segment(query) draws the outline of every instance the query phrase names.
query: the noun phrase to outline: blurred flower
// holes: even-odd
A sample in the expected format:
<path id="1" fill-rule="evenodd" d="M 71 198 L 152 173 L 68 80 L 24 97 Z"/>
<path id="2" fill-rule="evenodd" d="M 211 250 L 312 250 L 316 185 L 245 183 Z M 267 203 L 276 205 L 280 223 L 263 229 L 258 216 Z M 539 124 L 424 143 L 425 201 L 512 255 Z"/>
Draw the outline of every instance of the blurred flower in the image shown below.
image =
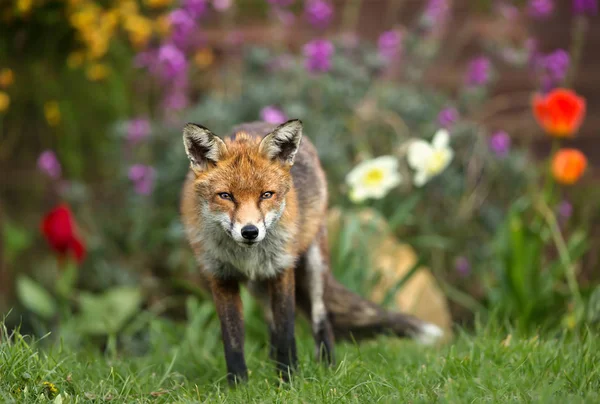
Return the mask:
<path id="1" fill-rule="evenodd" d="M 449 129 L 452 125 L 458 121 L 459 117 L 459 113 L 457 109 L 453 107 L 447 107 L 442 110 L 438 115 L 437 119 L 438 123 L 442 128 Z"/>
<path id="2" fill-rule="evenodd" d="M 402 179 L 398 169 L 398 161 L 396 157 L 392 156 L 382 156 L 374 159 L 361 162 L 348 173 L 346 177 L 346 182 L 350 188 L 349 197 L 354 203 L 359 203 L 369 198 L 376 199 L 381 199 L 393 188 L 400 184 Z"/>
<path id="3" fill-rule="evenodd" d="M 450 163 L 453 157 L 454 152 L 449 145 L 449 135 L 448 131 L 444 129 L 440 129 L 436 133 L 431 143 L 425 141 L 420 139 L 414 141 L 409 145 L 407 153 L 407 159 L 409 166 L 415 170 L 415 175 L 413 181 L 416 187 L 421 187 L 433 177 L 444 171 Z"/>
<path id="4" fill-rule="evenodd" d="M 61 114 L 58 102 L 56 101 L 49 101 L 44 104 L 44 114 L 47 121 L 50 126 L 57 126 L 61 121 Z"/>
<path id="5" fill-rule="evenodd" d="M 185 56 L 182 51 L 172 44 L 165 44 L 160 47 L 158 51 L 158 64 L 159 62 L 160 73 L 164 79 L 171 80 L 185 71 L 187 67 L 187 62 Z"/>
<path id="6" fill-rule="evenodd" d="M 287 119 L 287 117 L 283 111 L 272 105 L 271 106 L 267 106 L 263 108 L 260 112 L 261 119 L 266 122 L 274 124 L 279 124 L 284 123 Z"/>
<path id="7" fill-rule="evenodd" d="M 454 266 L 456 271 L 461 277 L 465 277 L 469 275 L 471 271 L 471 266 L 469 261 L 466 257 L 462 256 L 458 256 L 455 260 Z"/>
<path id="8" fill-rule="evenodd" d="M 573 207 L 571 203 L 569 201 L 563 200 L 558 206 L 557 210 L 558 212 L 559 217 L 563 220 L 565 220 L 571 217 L 573 211 Z"/>
<path id="9" fill-rule="evenodd" d="M 327 72 L 331 67 L 331 58 L 334 52 L 334 46 L 330 41 L 322 39 L 316 39 L 304 45 L 303 51 L 305 58 L 305 66 L 308 71 L 313 72 Z"/>
<path id="10" fill-rule="evenodd" d="M 506 132 L 502 131 L 498 131 L 491 136 L 490 141 L 490 149 L 499 157 L 505 157 L 509 153 L 511 145 L 511 138 Z"/>
<path id="11" fill-rule="evenodd" d="M 143 17 L 139 15 L 131 15 L 126 17 L 124 27 L 127 32 L 128 32 L 130 41 L 134 47 L 141 48 L 146 46 L 152 34 L 153 27 L 153 23 L 150 19 Z"/>
<path id="12" fill-rule="evenodd" d="M 0 88 L 6 88 L 13 84 L 14 80 L 14 75 L 12 70 L 8 68 L 4 68 L 0 70 Z"/>
<path id="13" fill-rule="evenodd" d="M 594 15 L 598 14 L 598 0 L 573 0 L 573 12 L 576 14 L 585 14 Z"/>
<path id="14" fill-rule="evenodd" d="M 16 3 L 16 8 L 19 14 L 27 14 L 31 9 L 33 4 L 33 0 L 17 0 Z"/>
<path id="15" fill-rule="evenodd" d="M 146 0 L 144 1 L 147 6 L 151 8 L 160 8 L 169 6 L 173 1 L 174 0 Z"/>
<path id="16" fill-rule="evenodd" d="M 289 6 L 295 1 L 293 0 L 267 0 L 268 3 L 274 6 L 285 7 Z"/>
<path id="17" fill-rule="evenodd" d="M 305 14 L 307 19 L 310 24 L 317 28 L 326 28 L 332 20 L 333 14 L 333 6 L 328 2 L 324 0 L 308 0 L 305 6 Z"/>
<path id="18" fill-rule="evenodd" d="M 58 179 L 61 175 L 61 166 L 54 152 L 50 150 L 45 150 L 47 151 L 42 152 L 38 158 L 37 163 L 38 169 L 43 173 L 53 179 Z"/>
<path id="19" fill-rule="evenodd" d="M 169 18 L 172 37 L 173 42 L 180 47 L 186 46 L 192 34 L 196 28 L 196 24 L 194 18 L 186 11 L 182 9 L 176 9 L 169 14 Z"/>
<path id="20" fill-rule="evenodd" d="M 487 84 L 490 78 L 491 72 L 491 63 L 489 59 L 482 56 L 483 57 L 478 57 L 471 60 L 468 66 L 466 80 L 467 85 L 472 86 L 479 86 Z"/>
<path id="21" fill-rule="evenodd" d="M 292 26 L 296 19 L 296 15 L 292 12 L 284 8 L 279 6 L 276 6 L 272 8 L 272 12 L 273 12 L 277 20 L 284 26 Z"/>
<path id="22" fill-rule="evenodd" d="M 174 89 L 168 93 L 165 97 L 163 101 L 163 106 L 166 110 L 177 111 L 182 110 L 187 107 L 189 103 L 189 99 L 185 93 L 182 89 Z"/>
<path id="23" fill-rule="evenodd" d="M 10 98 L 8 94 L 4 92 L 0 91 L 0 113 L 5 112 L 8 108 L 10 104 Z"/>
<path id="24" fill-rule="evenodd" d="M 183 0 L 181 6 L 184 10 L 190 14 L 193 18 L 198 19 L 206 13 L 207 7 L 207 0 Z"/>
<path id="25" fill-rule="evenodd" d="M 78 263 L 82 262 L 85 256 L 86 252 L 85 246 L 77 234 L 75 228 L 75 223 L 73 215 L 69 207 L 65 204 L 61 204 L 49 212 L 43 219 L 41 225 L 41 230 L 47 241 L 53 250 L 57 252 L 61 258 L 65 258 L 68 254 L 74 256 Z"/>
<path id="26" fill-rule="evenodd" d="M 52 383 L 46 381 L 42 383 L 45 393 L 48 398 L 48 399 L 52 400 L 58 395 L 59 391 L 57 387 Z"/>
<path id="27" fill-rule="evenodd" d="M 380 57 L 385 60 L 389 61 L 399 56 L 402 50 L 402 36 L 400 32 L 395 30 L 391 30 L 383 33 L 379 36 L 378 43 L 378 48 Z"/>
<path id="28" fill-rule="evenodd" d="M 148 195 L 152 192 L 154 183 L 155 175 L 155 171 L 153 167 L 141 164 L 137 164 L 130 167 L 128 174 L 129 179 L 133 182 L 135 192 L 141 195 Z"/>
<path id="29" fill-rule="evenodd" d="M 562 149 L 557 152 L 552 161 L 552 172 L 555 179 L 558 183 L 565 185 L 571 185 L 577 182 L 583 174 L 587 167 L 587 160 L 584 154 L 580 151 L 576 149 Z"/>
<path id="30" fill-rule="evenodd" d="M 450 10 L 450 7 L 447 0 L 429 0 L 426 6 L 425 10 L 423 14 L 423 19 L 426 26 L 431 28 L 442 25 L 445 23 L 448 18 Z"/>
<path id="31" fill-rule="evenodd" d="M 163 38 L 169 35 L 171 26 L 170 25 L 170 18 L 169 14 L 164 14 L 157 17 L 154 22 L 154 28 L 155 32 L 159 34 L 159 36 Z"/>
<path id="32" fill-rule="evenodd" d="M 552 91 L 544 96 L 537 94 L 533 100 L 533 110 L 536 120 L 549 135 L 556 137 L 572 137 L 578 130 L 582 123 L 586 110 L 586 102 L 584 98 L 578 96 L 574 91 L 566 89 L 560 88 Z"/>
<path id="33" fill-rule="evenodd" d="M 211 48 L 203 48 L 198 50 L 194 56 L 194 62 L 198 67 L 203 68 L 209 67 L 213 64 L 214 60 L 214 53 Z"/>
<path id="34" fill-rule="evenodd" d="M 565 50 L 559 49 L 546 55 L 538 55 L 536 59 L 537 68 L 542 70 L 542 82 L 544 90 L 549 90 L 559 84 L 565 79 L 570 63 L 570 56 Z"/>
<path id="35" fill-rule="evenodd" d="M 151 126 L 149 121 L 145 118 L 136 118 L 127 122 L 127 136 L 126 134 L 127 141 L 133 144 L 137 143 L 143 140 L 150 135 L 151 130 Z"/>
<path id="36" fill-rule="evenodd" d="M 95 63 L 91 65 L 86 69 L 86 77 L 91 81 L 99 81 L 105 79 L 108 75 L 110 71 L 109 67 L 105 64 L 99 63 Z"/>
<path id="37" fill-rule="evenodd" d="M 552 0 L 530 0 L 527 6 L 527 11 L 530 16 L 536 18 L 545 18 L 551 15 L 554 9 L 554 5 Z"/>
<path id="38" fill-rule="evenodd" d="M 79 67 L 84 63 L 85 57 L 84 53 L 79 51 L 75 51 L 70 53 L 67 58 L 67 66 L 72 69 L 78 68 Z"/>
<path id="39" fill-rule="evenodd" d="M 231 6 L 232 4 L 232 0 L 212 0 L 213 7 L 218 11 L 221 12 L 228 10 Z"/>

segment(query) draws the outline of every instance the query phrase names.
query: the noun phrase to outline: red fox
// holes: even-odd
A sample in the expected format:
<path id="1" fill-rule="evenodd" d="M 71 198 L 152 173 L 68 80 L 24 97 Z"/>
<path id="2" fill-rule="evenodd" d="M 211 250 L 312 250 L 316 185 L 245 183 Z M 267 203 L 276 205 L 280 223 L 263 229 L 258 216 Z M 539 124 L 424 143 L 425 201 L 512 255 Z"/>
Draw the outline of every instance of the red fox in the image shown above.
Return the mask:
<path id="1" fill-rule="evenodd" d="M 244 327 L 239 283 L 246 283 L 249 291 L 262 303 L 270 334 L 270 356 L 275 362 L 280 376 L 286 380 L 296 367 L 297 359 L 294 329 L 296 304 L 311 320 L 316 358 L 330 365 L 334 363 L 334 338 L 366 338 L 389 331 L 399 336 L 409 336 L 427 343 L 441 337 L 442 331 L 436 326 L 405 314 L 389 312 L 349 291 L 336 281 L 330 272 L 326 226 L 327 184 L 315 147 L 302 133 L 302 123 L 298 120 L 291 120 L 278 126 L 260 122 L 246 123 L 233 128 L 231 136 L 223 141 L 204 126 L 188 123 L 183 130 L 183 140 L 190 163 L 190 169 L 182 191 L 181 212 L 187 237 L 195 254 L 206 287 L 211 290 L 220 322 L 229 383 L 247 380 L 247 370 L 244 354 Z"/>

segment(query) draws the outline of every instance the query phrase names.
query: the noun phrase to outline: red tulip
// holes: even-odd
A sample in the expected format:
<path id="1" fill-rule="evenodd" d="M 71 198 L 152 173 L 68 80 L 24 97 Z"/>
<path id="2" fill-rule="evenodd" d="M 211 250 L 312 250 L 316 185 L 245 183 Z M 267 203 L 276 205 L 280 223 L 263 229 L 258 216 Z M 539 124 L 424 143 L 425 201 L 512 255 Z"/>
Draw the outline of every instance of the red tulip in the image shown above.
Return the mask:
<path id="1" fill-rule="evenodd" d="M 82 262 L 85 256 L 86 252 L 85 246 L 80 239 L 75 230 L 75 225 L 73 215 L 68 206 L 63 204 L 58 206 L 48 213 L 44 218 L 41 225 L 41 230 L 51 247 L 58 253 L 61 258 L 70 255 L 74 257 L 78 263 Z"/>
<path id="2" fill-rule="evenodd" d="M 560 88 L 552 91 L 544 96 L 536 95 L 533 100 L 533 108 L 534 116 L 542 127 L 549 135 L 560 138 L 573 137 L 581 125 L 583 121 L 586 111 L 586 103 L 585 99 L 577 95 L 574 91 Z"/>

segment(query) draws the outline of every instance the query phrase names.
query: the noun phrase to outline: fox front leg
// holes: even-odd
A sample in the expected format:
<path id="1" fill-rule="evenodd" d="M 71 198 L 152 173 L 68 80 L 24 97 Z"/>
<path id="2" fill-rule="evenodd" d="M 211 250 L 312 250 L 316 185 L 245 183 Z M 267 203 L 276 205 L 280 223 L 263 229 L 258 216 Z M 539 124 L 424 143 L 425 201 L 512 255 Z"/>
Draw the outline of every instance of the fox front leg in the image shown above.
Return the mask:
<path id="1" fill-rule="evenodd" d="M 244 327 L 242 309 L 242 305 L 238 281 L 234 280 L 229 280 L 213 279 L 211 283 L 212 294 L 220 321 L 227 369 L 227 378 L 230 385 L 245 381 L 248 377 L 244 354 Z"/>
<path id="2" fill-rule="evenodd" d="M 271 339 L 271 350 L 272 356 L 276 363 L 278 372 L 285 381 L 289 380 L 289 376 L 295 369 L 297 365 L 297 356 L 295 334 L 295 287 L 294 270 L 290 268 L 279 274 L 274 278 L 269 281 L 269 292 L 271 304 L 271 309 L 273 317 L 273 325 Z"/>

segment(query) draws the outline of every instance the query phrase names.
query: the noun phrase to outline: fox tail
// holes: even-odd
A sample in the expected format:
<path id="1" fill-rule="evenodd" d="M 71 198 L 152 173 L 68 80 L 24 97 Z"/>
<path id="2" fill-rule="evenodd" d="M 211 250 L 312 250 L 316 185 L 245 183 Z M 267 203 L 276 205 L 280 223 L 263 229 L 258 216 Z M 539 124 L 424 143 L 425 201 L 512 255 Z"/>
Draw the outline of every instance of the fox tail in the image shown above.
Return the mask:
<path id="1" fill-rule="evenodd" d="M 411 338 L 423 344 L 433 344 L 442 338 L 444 333 L 438 326 L 421 320 L 408 314 L 388 311 L 374 303 L 367 300 L 343 286 L 329 273 L 325 288 L 324 301 L 336 340 L 350 339 L 359 340 L 372 338 L 382 334 L 388 334 Z"/>

